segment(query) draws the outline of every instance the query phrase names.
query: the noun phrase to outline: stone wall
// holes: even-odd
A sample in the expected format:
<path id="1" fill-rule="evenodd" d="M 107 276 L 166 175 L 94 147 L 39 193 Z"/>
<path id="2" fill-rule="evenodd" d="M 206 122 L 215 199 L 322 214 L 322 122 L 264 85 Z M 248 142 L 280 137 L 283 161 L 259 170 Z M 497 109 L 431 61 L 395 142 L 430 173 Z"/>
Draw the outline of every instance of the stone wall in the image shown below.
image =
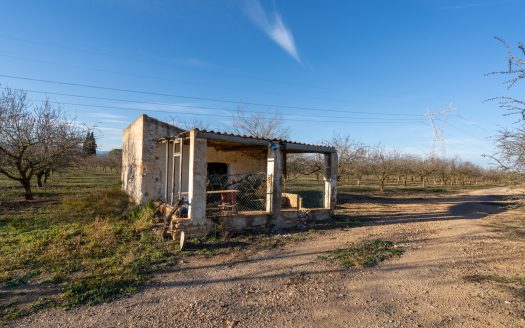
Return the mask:
<path id="1" fill-rule="evenodd" d="M 137 204 L 143 199 L 142 188 L 142 157 L 143 123 L 143 116 L 140 117 L 123 131 L 122 174 L 122 179 L 123 189 Z"/>
<path id="2" fill-rule="evenodd" d="M 323 209 L 315 209 L 311 210 L 283 210 L 281 214 L 282 227 L 276 226 L 275 218 L 270 214 L 265 213 L 240 215 L 231 216 L 213 219 L 213 224 L 211 221 L 200 224 L 194 222 L 186 218 L 174 219 L 174 229 L 171 233 L 175 240 L 180 236 L 180 232 L 184 231 L 186 238 L 197 237 L 204 237 L 209 234 L 214 232 L 218 232 L 224 235 L 250 233 L 268 233 L 285 230 L 306 229 L 316 224 L 324 223 L 330 220 L 330 211 Z"/>
<path id="3" fill-rule="evenodd" d="M 281 217 L 278 221 L 273 215 L 264 213 L 229 216 L 218 219 L 218 225 L 217 230 L 227 233 L 231 233 L 236 234 L 250 232 L 270 232 L 279 231 L 283 229 L 305 229 L 314 224 L 324 222 L 330 220 L 330 211 L 325 209 L 305 209 L 301 210 L 285 210 L 281 211 Z M 279 221 L 282 226 L 277 226 Z"/>
<path id="4" fill-rule="evenodd" d="M 163 137 L 174 136 L 184 131 L 174 126 L 160 121 L 143 114 L 128 127 L 123 131 L 123 165 L 122 174 L 123 188 L 131 197 L 137 203 L 143 203 L 149 200 L 162 199 L 164 195 L 165 157 L 165 146 L 157 144 L 158 139 Z"/>

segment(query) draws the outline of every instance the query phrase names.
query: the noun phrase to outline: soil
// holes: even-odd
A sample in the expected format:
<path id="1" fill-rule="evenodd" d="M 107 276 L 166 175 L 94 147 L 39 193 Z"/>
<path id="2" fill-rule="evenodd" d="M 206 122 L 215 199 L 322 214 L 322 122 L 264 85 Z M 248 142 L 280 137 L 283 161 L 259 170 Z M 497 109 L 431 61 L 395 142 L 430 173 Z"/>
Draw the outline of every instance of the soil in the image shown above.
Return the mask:
<path id="1" fill-rule="evenodd" d="M 128 298 L 96 306 L 86 306 L 72 310 L 49 309 L 11 323 L 10 326 L 43 327 L 323 327 L 525 327 L 525 286 L 515 283 L 504 283 L 482 278 L 497 276 L 510 280 L 525 277 L 525 238 L 519 238 L 499 226 L 500 222 L 523 219 L 520 210 L 511 208 L 508 196 L 517 192 L 508 188 L 493 188 L 452 196 L 389 198 L 343 199 L 337 213 L 338 222 L 351 222 L 360 226 L 336 228 L 311 232 L 274 236 L 277 247 L 211 256 L 186 256 L 174 270 L 156 275 L 144 290 Z M 395 242 L 406 250 L 403 255 L 386 261 L 375 267 L 344 269 L 334 263 L 318 258 L 330 251 L 373 238 L 379 238 Z"/>

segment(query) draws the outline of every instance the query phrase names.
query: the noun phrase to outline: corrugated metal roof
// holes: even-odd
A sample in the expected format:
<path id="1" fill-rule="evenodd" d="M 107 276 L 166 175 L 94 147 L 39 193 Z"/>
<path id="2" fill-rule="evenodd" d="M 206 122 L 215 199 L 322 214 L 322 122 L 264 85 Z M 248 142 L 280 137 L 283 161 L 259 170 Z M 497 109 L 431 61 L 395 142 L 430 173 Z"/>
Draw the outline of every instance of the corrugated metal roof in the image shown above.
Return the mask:
<path id="1" fill-rule="evenodd" d="M 218 135 L 228 136 L 235 137 L 250 139 L 262 140 L 270 142 L 286 143 L 293 144 L 308 146 L 319 147 L 323 147 L 328 149 L 332 149 L 335 147 L 329 146 L 316 144 L 312 144 L 293 141 L 285 139 L 273 138 L 266 138 L 254 136 L 237 134 L 225 132 L 216 131 L 212 130 L 203 130 L 195 129 L 199 132 L 208 133 L 212 133 Z"/>
<path id="2" fill-rule="evenodd" d="M 285 144 L 290 145 L 288 149 L 295 148 L 294 150 L 298 152 L 336 152 L 335 148 L 331 146 L 322 145 L 305 143 L 298 142 L 285 139 L 273 138 L 265 138 L 254 136 L 237 134 L 225 132 L 216 131 L 212 130 L 204 130 L 194 129 L 197 133 L 201 137 L 208 139 L 216 139 L 211 136 L 217 136 L 217 138 L 234 138 L 245 139 L 249 140 L 258 141 L 260 145 L 265 144 L 274 143 Z M 161 138 L 158 140 L 160 143 L 171 142 L 181 137 L 190 133 L 190 131 L 184 131 L 184 132 L 176 136 Z M 235 142 L 243 142 L 241 141 L 232 141 Z M 208 133 L 208 136 L 204 135 Z M 308 149 L 309 146 L 312 149 Z"/>

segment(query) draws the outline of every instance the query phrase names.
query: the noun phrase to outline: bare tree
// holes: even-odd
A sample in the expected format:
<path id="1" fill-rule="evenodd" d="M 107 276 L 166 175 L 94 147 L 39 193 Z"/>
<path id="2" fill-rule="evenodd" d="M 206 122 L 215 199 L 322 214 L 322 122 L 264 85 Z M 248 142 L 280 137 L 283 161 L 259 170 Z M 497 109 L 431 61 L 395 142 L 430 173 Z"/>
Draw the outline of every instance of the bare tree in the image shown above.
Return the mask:
<path id="1" fill-rule="evenodd" d="M 416 166 L 417 160 L 415 156 L 407 154 L 406 154 L 399 156 L 398 165 L 398 171 L 399 179 L 403 179 L 403 184 L 406 188 L 407 186 L 407 181 L 409 178 L 409 176 L 413 176 L 414 173 L 415 175 L 417 164 Z"/>
<path id="2" fill-rule="evenodd" d="M 34 175 L 47 169 L 52 169 L 60 165 L 72 153 L 78 151 L 84 133 L 72 120 L 68 120 L 59 107 L 54 107 L 47 101 L 39 106 L 33 106 L 28 102 L 26 92 L 7 88 L 0 94 L 0 172 L 9 178 L 20 182 L 25 191 L 25 198 L 29 200 L 33 199 L 31 187 L 31 180 Z"/>
<path id="3" fill-rule="evenodd" d="M 419 177 L 422 187 L 426 187 L 426 182 L 427 178 L 437 170 L 437 167 L 435 158 L 430 157 L 428 158 L 415 158 L 413 163 L 413 167 L 414 173 L 415 174 Z"/>
<path id="4" fill-rule="evenodd" d="M 233 116 L 233 120 L 232 129 L 235 134 L 244 134 L 261 138 L 278 139 L 285 139 L 288 135 L 288 129 L 283 126 L 282 119 L 280 115 L 276 113 L 272 116 L 268 116 L 264 113 L 260 112 L 253 112 L 247 113 L 243 107 L 239 106 L 236 113 Z"/>
<path id="5" fill-rule="evenodd" d="M 434 172 L 435 177 L 436 177 L 440 180 L 441 184 L 445 186 L 449 184 L 451 179 L 454 175 L 457 169 L 459 161 L 457 158 L 453 159 L 448 159 L 440 158 L 434 160 L 434 164 L 436 169 Z"/>
<path id="6" fill-rule="evenodd" d="M 368 154 L 368 166 L 372 175 L 376 178 L 380 185 L 380 190 L 382 193 L 385 189 L 386 181 L 398 171 L 399 167 L 399 162 L 400 156 L 398 152 L 394 150 L 387 150 L 381 146 L 377 146 L 371 150 Z"/>
<path id="7" fill-rule="evenodd" d="M 353 140 L 350 136 L 334 135 L 328 144 L 332 146 L 337 150 L 338 156 L 338 180 L 342 180 L 346 179 L 348 181 L 352 176 L 356 178 L 358 182 L 358 184 L 365 172 L 364 170 L 366 166 L 364 164 L 367 154 L 367 150 L 364 145 Z"/>
<path id="8" fill-rule="evenodd" d="M 525 171 L 525 101 L 506 96 L 493 98 L 488 100 L 497 100 L 500 107 L 508 112 L 504 115 L 516 115 L 519 119 L 514 123 L 517 127 L 513 129 L 506 128 L 500 129 L 495 139 L 495 144 L 498 149 L 498 153 L 491 155 L 484 155 L 491 158 L 502 168 L 506 170 L 510 170 Z M 514 86 L 521 80 L 525 78 L 525 44 L 518 43 L 519 55 L 515 55 L 512 49 L 505 41 L 500 38 L 495 38 L 505 46 L 508 51 L 507 69 L 489 74 L 499 74 L 511 77 L 505 83 L 509 89 Z"/>
<path id="9" fill-rule="evenodd" d="M 319 176 L 322 172 L 324 165 L 324 159 L 318 154 L 301 154 L 288 153 L 286 156 L 286 178 L 285 176 L 287 182 L 299 179 L 300 177 L 314 174 L 317 176 L 317 180 L 319 180 Z"/>
<path id="10" fill-rule="evenodd" d="M 109 151 L 105 157 L 106 157 L 106 164 L 110 169 L 111 171 L 115 170 L 118 173 L 122 167 L 122 149 L 114 149 L 110 151 Z"/>
<path id="11" fill-rule="evenodd" d="M 174 117 L 170 117 L 170 122 L 171 124 L 180 128 L 184 130 L 191 130 L 195 128 L 201 130 L 209 130 L 210 126 L 209 124 L 203 121 L 198 119 L 186 120 L 178 120 Z"/>

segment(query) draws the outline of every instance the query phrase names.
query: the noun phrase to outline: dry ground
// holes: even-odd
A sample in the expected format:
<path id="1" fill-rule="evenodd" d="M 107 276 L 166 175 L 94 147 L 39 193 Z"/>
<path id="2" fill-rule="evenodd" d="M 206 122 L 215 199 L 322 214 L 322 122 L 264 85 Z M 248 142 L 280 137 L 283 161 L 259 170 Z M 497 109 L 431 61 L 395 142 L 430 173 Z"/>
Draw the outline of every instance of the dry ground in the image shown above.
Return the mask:
<path id="1" fill-rule="evenodd" d="M 523 209 L 508 209 L 508 196 L 516 192 L 506 188 L 493 188 L 461 195 L 428 197 L 343 199 L 337 218 L 342 224 L 351 223 L 352 227 L 331 229 L 273 237 L 286 242 L 276 243 L 277 247 L 208 257 L 192 256 L 185 259 L 172 271 L 156 275 L 147 288 L 132 297 L 101 305 L 70 310 L 50 309 L 8 324 L 12 326 L 37 327 L 155 327 L 160 326 L 183 327 L 479 327 L 525 327 L 525 232 L 511 226 L 523 223 Z M 386 261 L 373 268 L 343 269 L 336 264 L 319 259 L 320 255 L 372 237 L 395 241 L 406 250 L 403 256 Z"/>

